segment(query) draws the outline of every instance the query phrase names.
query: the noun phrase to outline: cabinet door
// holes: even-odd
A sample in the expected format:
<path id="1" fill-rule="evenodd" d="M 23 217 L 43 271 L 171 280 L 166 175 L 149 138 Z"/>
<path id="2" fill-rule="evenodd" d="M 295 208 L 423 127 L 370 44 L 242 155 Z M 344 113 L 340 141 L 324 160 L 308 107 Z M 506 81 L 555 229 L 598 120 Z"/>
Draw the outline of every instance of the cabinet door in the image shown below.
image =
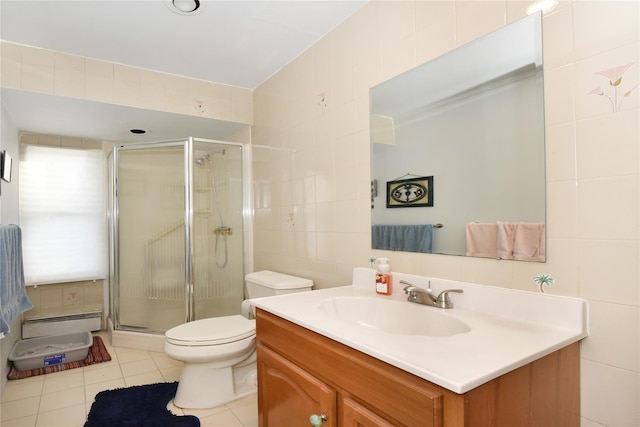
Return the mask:
<path id="1" fill-rule="evenodd" d="M 259 423 L 260 427 L 273 427 L 294 426 L 298 427 L 311 426 L 310 416 L 314 414 L 326 416 L 326 421 L 322 422 L 322 427 L 337 427 L 336 410 L 336 391 L 278 354 L 263 346 L 258 346 L 258 401 Z"/>
<path id="2" fill-rule="evenodd" d="M 341 427 L 395 427 L 395 425 L 389 422 L 365 407 L 354 401 L 348 398 L 344 398 L 342 402 L 343 403 L 342 414 L 340 424 Z M 427 427 L 427 425 L 422 426 Z"/>

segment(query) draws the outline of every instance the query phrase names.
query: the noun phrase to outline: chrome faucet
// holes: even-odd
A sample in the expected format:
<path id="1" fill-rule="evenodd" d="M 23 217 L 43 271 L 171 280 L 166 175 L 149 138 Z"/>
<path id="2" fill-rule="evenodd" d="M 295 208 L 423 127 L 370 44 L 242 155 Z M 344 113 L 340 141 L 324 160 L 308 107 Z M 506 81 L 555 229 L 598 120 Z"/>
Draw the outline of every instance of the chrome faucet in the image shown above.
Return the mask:
<path id="1" fill-rule="evenodd" d="M 400 283 L 406 285 L 403 289 L 408 296 L 407 300 L 410 302 L 446 309 L 454 308 L 449 296 L 449 292 L 463 293 L 463 289 L 450 289 L 442 291 L 436 298 L 433 294 L 430 287 L 427 289 L 419 288 L 408 282 L 400 279 Z"/>

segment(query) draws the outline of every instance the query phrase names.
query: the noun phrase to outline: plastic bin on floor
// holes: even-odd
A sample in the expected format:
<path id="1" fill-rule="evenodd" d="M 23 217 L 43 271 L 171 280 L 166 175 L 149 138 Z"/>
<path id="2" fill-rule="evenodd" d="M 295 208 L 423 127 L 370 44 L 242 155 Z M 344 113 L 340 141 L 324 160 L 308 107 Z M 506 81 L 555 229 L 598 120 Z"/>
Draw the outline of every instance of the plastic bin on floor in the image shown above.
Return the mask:
<path id="1" fill-rule="evenodd" d="M 9 355 L 8 360 L 12 361 L 17 369 L 21 371 L 46 367 L 66 363 L 78 361 L 85 359 L 93 342 L 93 337 L 90 331 L 70 334 L 44 337 L 21 340 L 15 343 Z"/>

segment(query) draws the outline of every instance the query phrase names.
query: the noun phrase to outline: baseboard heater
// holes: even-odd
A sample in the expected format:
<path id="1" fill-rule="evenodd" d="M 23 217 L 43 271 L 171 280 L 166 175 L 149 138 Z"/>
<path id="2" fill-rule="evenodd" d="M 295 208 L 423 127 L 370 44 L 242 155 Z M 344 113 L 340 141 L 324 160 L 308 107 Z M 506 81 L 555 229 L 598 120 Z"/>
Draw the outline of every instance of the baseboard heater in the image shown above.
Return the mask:
<path id="1" fill-rule="evenodd" d="M 101 330 L 102 322 L 102 311 L 94 311 L 88 312 L 65 315 L 25 319 L 22 324 L 22 338 L 33 338 L 45 336 L 51 336 L 81 332 L 88 332 Z"/>

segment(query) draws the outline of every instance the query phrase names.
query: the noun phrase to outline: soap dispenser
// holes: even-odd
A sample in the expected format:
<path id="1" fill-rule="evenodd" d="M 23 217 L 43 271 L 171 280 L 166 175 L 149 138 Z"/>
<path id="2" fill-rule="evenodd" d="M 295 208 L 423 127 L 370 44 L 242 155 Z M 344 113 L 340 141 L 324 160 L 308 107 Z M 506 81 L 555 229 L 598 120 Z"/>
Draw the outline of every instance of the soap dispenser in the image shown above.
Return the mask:
<path id="1" fill-rule="evenodd" d="M 390 271 L 390 267 L 387 258 L 379 258 L 377 261 L 378 264 L 376 274 L 376 293 L 384 295 L 391 295 L 392 291 L 392 287 Z"/>

